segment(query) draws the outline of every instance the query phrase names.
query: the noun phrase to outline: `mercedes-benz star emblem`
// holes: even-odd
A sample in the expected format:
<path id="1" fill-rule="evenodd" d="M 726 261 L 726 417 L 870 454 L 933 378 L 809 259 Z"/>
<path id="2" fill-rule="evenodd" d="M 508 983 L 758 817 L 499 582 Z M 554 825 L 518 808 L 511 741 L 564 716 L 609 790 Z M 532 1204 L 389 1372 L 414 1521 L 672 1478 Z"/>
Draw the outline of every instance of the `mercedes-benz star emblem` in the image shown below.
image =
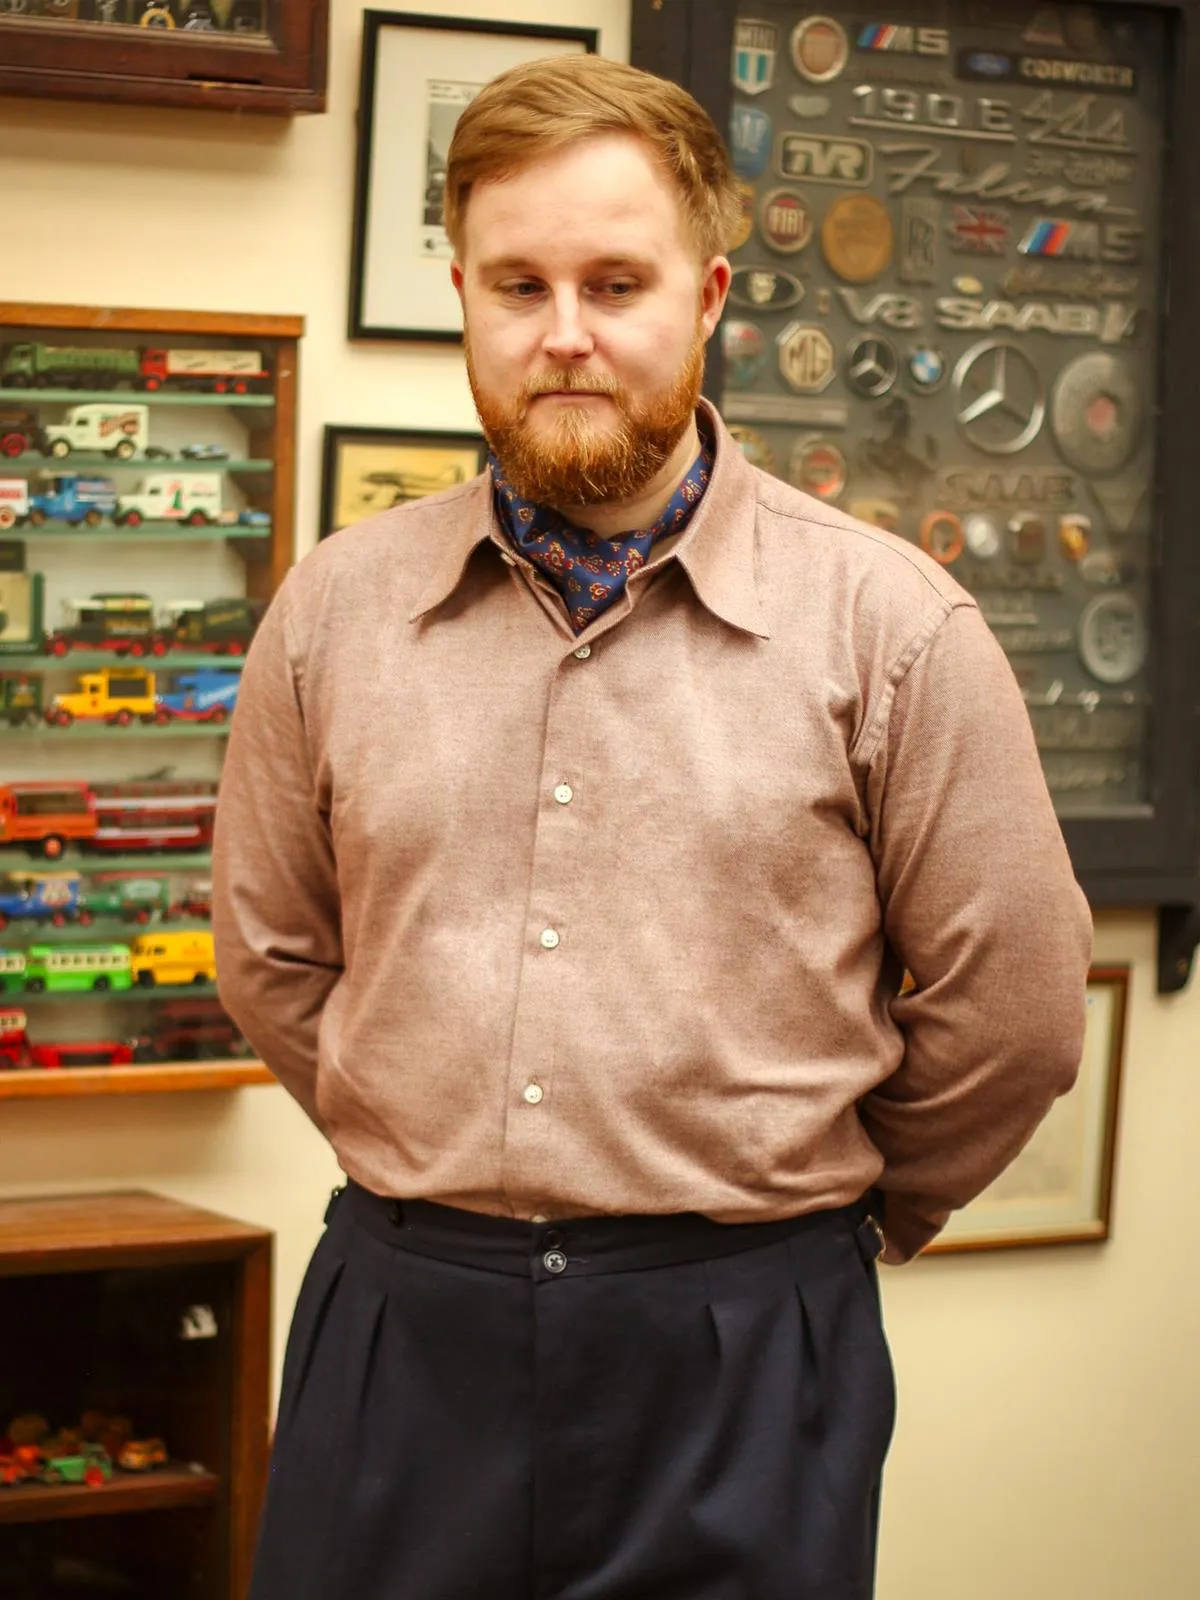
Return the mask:
<path id="1" fill-rule="evenodd" d="M 851 388 L 861 395 L 871 398 L 881 397 L 893 387 L 899 372 L 899 359 L 893 346 L 885 339 L 875 336 L 867 336 L 854 341 L 850 346 L 847 357 L 847 380 Z"/>
<path id="2" fill-rule="evenodd" d="M 998 340 L 985 340 L 968 349 L 957 362 L 953 375 L 956 421 L 967 440 L 986 453 L 1002 455 L 1013 454 L 1025 448 L 1040 432 L 1046 413 L 1046 397 L 1042 379 L 1030 358 L 1016 345 Z"/>

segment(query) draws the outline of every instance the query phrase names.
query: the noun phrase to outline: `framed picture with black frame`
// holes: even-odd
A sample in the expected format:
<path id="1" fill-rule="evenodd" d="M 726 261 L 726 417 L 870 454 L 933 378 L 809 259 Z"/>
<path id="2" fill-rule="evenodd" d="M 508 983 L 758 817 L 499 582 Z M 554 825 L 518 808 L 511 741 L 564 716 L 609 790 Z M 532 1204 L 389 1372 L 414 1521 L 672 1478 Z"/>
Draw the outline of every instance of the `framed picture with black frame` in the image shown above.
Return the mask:
<path id="1" fill-rule="evenodd" d="M 491 21 L 370 10 L 364 13 L 348 333 L 351 339 L 410 340 L 457 343 L 462 339 L 461 312 L 448 272 L 452 252 L 441 222 L 446 158 L 458 116 L 485 84 L 506 70 L 527 61 L 564 54 L 597 52 L 598 31 L 590 28 Z"/>
<path id="2" fill-rule="evenodd" d="M 487 459 L 487 444 L 481 435 L 463 432 L 428 432 L 381 427 L 329 424 L 324 431 L 319 539 L 388 509 L 463 484 L 482 471 Z"/>

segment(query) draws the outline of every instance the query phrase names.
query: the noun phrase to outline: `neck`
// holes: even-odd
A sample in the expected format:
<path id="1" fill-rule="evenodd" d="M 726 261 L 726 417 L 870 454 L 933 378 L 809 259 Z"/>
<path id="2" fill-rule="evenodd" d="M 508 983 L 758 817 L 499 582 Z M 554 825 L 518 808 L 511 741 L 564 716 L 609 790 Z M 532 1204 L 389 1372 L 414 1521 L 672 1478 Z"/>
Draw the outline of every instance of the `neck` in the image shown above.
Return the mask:
<path id="1" fill-rule="evenodd" d="M 666 507 L 700 450 L 698 431 L 694 417 L 663 468 L 636 496 L 599 505 L 579 506 L 557 505 L 553 507 L 573 525 L 609 538 L 623 533 L 645 529 L 653 525 Z"/>

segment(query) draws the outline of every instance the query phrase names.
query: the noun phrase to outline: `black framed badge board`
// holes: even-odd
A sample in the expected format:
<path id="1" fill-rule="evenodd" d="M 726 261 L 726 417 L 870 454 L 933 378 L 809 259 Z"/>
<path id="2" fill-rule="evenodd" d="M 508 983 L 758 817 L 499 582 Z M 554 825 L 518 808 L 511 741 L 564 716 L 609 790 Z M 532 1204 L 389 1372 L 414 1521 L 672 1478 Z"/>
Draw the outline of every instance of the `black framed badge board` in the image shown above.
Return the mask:
<path id="1" fill-rule="evenodd" d="M 1200 541 L 1196 533 L 1196 409 L 1200 386 L 1200 240 L 1187 160 L 1200 145 L 1200 2 L 1040 5 L 1025 0 L 909 1 L 902 12 L 855 0 L 822 10 L 771 0 L 634 0 L 633 63 L 688 86 L 726 132 L 743 202 L 729 305 L 711 349 L 705 387 L 751 459 L 806 492 L 915 541 L 974 594 L 1020 682 L 1075 870 L 1094 907 L 1151 906 L 1160 910 L 1159 990 L 1185 985 L 1200 932 Z"/>

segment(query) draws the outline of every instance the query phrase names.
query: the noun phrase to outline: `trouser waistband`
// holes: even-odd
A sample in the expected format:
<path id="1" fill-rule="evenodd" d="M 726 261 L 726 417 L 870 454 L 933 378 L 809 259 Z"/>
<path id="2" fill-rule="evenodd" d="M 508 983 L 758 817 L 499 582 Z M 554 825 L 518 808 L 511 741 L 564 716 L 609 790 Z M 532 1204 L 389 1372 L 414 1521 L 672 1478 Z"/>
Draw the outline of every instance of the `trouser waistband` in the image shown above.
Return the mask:
<path id="1" fill-rule="evenodd" d="M 730 1255 L 811 1233 L 849 1228 L 865 1260 L 872 1260 L 882 1251 L 882 1235 L 870 1209 L 869 1194 L 848 1205 L 760 1223 L 723 1224 L 695 1213 L 568 1218 L 541 1224 L 481 1214 L 426 1201 L 381 1197 L 349 1179 L 344 1189 L 335 1190 L 326 1213 L 327 1223 L 344 1207 L 354 1223 L 391 1246 L 440 1260 L 520 1276 L 543 1276 L 543 1272 L 612 1273 L 675 1265 Z"/>

